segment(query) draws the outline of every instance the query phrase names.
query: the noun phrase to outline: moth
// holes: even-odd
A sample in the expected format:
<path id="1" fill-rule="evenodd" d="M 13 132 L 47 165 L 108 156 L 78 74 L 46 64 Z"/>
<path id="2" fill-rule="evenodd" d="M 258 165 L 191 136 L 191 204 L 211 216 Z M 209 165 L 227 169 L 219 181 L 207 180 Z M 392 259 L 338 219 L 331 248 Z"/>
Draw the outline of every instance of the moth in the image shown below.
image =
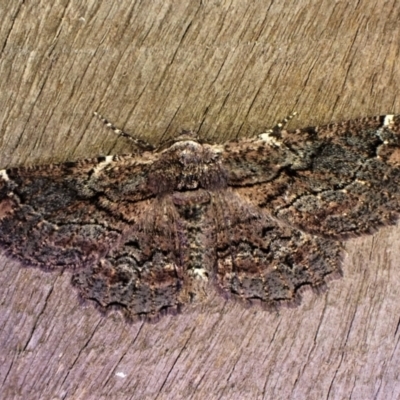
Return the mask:
<path id="1" fill-rule="evenodd" d="M 134 155 L 112 156 L 52 165 L 4 169 L 0 173 L 0 247 L 27 266 L 37 266 L 49 271 L 61 268 L 72 269 L 72 283 L 83 298 L 93 300 L 104 310 L 116 306 L 121 307 L 128 318 L 154 319 L 168 312 L 179 312 L 186 304 L 203 302 L 212 290 L 250 303 L 257 302 L 268 308 L 283 303 L 299 303 L 302 286 L 321 287 L 329 277 L 341 275 L 342 240 L 373 232 L 381 226 L 395 223 L 400 209 L 400 115 L 387 115 L 289 131 L 284 127 L 290 116 L 265 133 L 250 139 L 242 139 L 222 144 L 203 144 L 193 132 L 185 132 L 167 146 L 156 148 L 140 140 L 132 138 L 138 149 Z M 100 116 L 107 125 L 123 136 L 127 135 Z"/>

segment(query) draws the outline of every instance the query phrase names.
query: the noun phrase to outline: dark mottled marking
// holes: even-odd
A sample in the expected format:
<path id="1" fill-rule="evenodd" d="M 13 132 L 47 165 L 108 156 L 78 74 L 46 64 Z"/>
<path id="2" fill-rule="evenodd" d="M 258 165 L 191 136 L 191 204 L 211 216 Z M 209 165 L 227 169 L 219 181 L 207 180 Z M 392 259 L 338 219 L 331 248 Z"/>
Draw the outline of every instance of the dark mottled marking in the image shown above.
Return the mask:
<path id="1" fill-rule="evenodd" d="M 271 306 L 299 301 L 302 286 L 321 287 L 329 277 L 341 275 L 341 240 L 354 236 L 371 233 L 381 226 L 395 223 L 400 209 L 400 116 L 388 115 L 290 131 L 283 128 L 286 120 L 258 138 L 241 140 L 219 145 L 202 144 L 193 133 L 185 132 L 170 145 L 154 149 L 142 141 L 136 140 L 141 150 L 135 155 L 107 157 L 49 166 L 0 170 L 0 245 L 27 265 L 35 265 L 50 270 L 60 267 L 73 269 L 73 284 L 84 298 L 95 300 L 103 309 L 116 305 L 122 307 L 130 318 L 153 318 L 168 312 L 178 311 L 187 304 L 202 301 L 213 288 L 227 296 Z M 122 132 L 103 119 L 117 134 Z"/>

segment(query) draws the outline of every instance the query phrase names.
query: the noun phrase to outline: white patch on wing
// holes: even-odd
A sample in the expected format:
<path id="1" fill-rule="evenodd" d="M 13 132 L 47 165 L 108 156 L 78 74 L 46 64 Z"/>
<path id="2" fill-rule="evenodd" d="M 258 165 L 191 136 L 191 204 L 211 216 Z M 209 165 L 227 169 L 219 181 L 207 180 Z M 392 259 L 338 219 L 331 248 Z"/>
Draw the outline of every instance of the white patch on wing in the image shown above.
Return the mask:
<path id="1" fill-rule="evenodd" d="M 0 171 L 0 175 L 3 179 L 5 181 L 9 181 L 10 179 L 5 169 L 1 170 Z"/>
<path id="2" fill-rule="evenodd" d="M 268 132 L 258 135 L 258 137 L 261 141 L 262 140 L 268 144 L 280 147 L 281 146 L 281 142 L 277 140 L 274 136 L 271 135 L 271 132 Z"/>
<path id="3" fill-rule="evenodd" d="M 392 124 L 394 117 L 394 115 L 393 114 L 389 114 L 385 116 L 383 126 L 390 126 Z"/>
<path id="4" fill-rule="evenodd" d="M 104 161 L 100 162 L 94 169 L 94 174 L 96 174 L 103 170 L 104 168 L 112 162 L 114 157 L 112 156 L 106 156 Z"/>

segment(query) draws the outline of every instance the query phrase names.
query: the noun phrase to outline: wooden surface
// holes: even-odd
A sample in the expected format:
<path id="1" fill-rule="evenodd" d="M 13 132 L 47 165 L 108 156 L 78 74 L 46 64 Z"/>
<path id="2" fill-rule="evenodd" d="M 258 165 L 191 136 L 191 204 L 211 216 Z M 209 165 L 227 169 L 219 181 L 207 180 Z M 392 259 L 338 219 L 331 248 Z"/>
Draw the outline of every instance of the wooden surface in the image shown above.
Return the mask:
<path id="1" fill-rule="evenodd" d="M 400 3 L 396 1 L 259 1 L 226 0 L 141 1 L 17 0 L 0 5 L 1 24 L 0 93 L 0 168 L 63 161 L 131 151 L 129 143 L 117 138 L 92 117 L 93 111 L 100 111 L 119 126 L 156 144 L 176 135 L 183 128 L 196 130 L 205 139 L 217 142 L 260 133 L 294 109 L 300 116 L 291 122 L 291 128 L 369 115 L 400 112 Z M 348 241 L 343 266 L 344 278 L 330 282 L 327 291 L 318 295 L 311 290 L 305 291 L 302 304 L 296 308 L 284 308 L 275 314 L 227 301 L 215 296 L 207 304 L 177 316 L 168 316 L 155 324 L 127 324 L 117 311 L 104 318 L 90 303 L 81 304 L 70 284 L 69 272 L 48 273 L 21 265 L 3 256 L 0 263 L 0 399 L 400 399 L 400 300 L 400 227 L 389 227 L 371 236 Z"/>

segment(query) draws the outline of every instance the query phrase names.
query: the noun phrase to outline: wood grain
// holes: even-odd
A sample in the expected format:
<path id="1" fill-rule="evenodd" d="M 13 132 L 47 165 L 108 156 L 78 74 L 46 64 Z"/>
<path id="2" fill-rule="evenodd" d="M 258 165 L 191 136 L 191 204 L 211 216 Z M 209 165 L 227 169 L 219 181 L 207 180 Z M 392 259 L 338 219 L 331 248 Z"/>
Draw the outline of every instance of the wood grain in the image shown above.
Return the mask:
<path id="1" fill-rule="evenodd" d="M 399 86 L 400 4 L 394 0 L 349 2 L 315 1 L 176 1 L 172 0 L 147 2 L 122 0 L 117 2 L 20 0 L 1 5 L 0 112 L 0 167 L 39 164 L 130 152 L 129 144 L 103 128 L 91 113 L 99 111 L 120 127 L 156 144 L 176 135 L 182 129 L 194 129 L 205 139 L 217 142 L 260 133 L 294 109 L 300 116 L 291 122 L 291 128 L 370 115 L 400 112 Z M 319 295 L 306 290 L 301 307 L 286 308 L 275 314 L 212 297 L 207 305 L 178 316 L 168 316 L 156 324 L 127 324 L 117 311 L 104 318 L 90 303 L 81 304 L 70 285 L 68 272 L 46 273 L 2 257 L 0 264 L 0 397 L 6 399 L 257 399 L 285 398 L 306 399 L 395 399 L 400 398 L 399 355 L 400 228 L 394 227 L 347 242 L 343 279 L 330 282 L 328 290 Z"/>

